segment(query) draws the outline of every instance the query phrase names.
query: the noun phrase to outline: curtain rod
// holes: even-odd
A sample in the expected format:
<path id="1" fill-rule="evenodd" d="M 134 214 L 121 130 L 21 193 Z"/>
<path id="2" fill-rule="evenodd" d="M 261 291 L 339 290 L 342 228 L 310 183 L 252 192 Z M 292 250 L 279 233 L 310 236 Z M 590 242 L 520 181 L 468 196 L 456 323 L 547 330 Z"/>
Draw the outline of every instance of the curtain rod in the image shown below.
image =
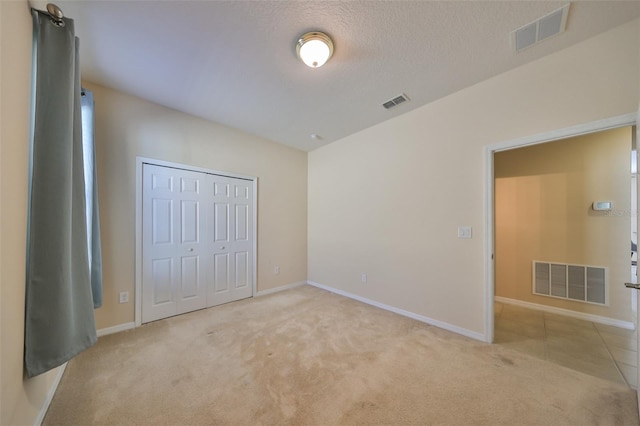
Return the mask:
<path id="1" fill-rule="evenodd" d="M 40 12 L 49 15 L 51 22 L 55 25 L 59 27 L 64 27 L 65 25 L 64 19 L 64 15 L 61 9 L 57 5 L 52 3 L 48 3 L 46 7 L 47 11 L 45 12 L 40 10 L 34 9 Z"/>

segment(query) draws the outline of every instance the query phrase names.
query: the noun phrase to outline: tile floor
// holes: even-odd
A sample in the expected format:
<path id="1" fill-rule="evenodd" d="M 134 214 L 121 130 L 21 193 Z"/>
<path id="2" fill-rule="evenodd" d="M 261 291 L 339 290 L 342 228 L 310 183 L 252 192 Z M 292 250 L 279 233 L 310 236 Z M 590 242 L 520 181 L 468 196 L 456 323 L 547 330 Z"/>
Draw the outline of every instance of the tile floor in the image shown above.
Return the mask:
<path id="1" fill-rule="evenodd" d="M 637 389 L 637 340 L 635 331 L 623 329 L 513 305 L 495 302 L 495 328 L 494 343 L 598 377 L 625 384 Z"/>

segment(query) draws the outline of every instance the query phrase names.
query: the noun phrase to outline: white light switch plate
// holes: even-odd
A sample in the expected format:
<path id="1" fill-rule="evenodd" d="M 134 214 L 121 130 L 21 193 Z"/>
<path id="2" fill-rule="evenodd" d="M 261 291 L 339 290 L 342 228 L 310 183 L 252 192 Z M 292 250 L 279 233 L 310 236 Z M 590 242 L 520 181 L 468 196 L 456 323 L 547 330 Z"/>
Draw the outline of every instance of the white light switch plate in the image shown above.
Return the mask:
<path id="1" fill-rule="evenodd" d="M 458 229 L 458 238 L 463 238 L 468 239 L 472 238 L 472 227 L 468 226 L 459 226 Z"/>

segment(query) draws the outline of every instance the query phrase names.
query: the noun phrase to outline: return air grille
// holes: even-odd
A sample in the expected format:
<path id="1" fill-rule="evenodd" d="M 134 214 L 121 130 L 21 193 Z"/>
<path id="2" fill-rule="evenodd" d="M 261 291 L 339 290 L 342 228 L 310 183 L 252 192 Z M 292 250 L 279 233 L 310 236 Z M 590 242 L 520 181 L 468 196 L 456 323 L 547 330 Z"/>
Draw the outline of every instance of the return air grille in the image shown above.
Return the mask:
<path id="1" fill-rule="evenodd" d="M 574 265 L 533 261 L 533 290 L 534 294 L 603 305 L 608 305 L 608 268 L 596 266 Z"/>

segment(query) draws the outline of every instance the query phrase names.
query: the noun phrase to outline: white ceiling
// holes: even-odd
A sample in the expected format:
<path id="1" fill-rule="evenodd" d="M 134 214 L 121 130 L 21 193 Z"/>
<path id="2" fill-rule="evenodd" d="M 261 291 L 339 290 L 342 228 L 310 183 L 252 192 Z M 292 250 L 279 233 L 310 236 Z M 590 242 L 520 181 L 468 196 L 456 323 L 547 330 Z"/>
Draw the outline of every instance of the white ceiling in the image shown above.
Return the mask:
<path id="1" fill-rule="evenodd" d="M 565 2 L 527 1 L 277 1 L 166 1 L 54 0 L 67 17 L 75 19 L 76 33 L 81 38 L 81 67 L 83 79 L 109 87 L 194 115 L 304 150 L 309 151 L 501 73 L 571 45 L 640 16 L 640 1 L 581 1 L 571 3 L 566 32 L 516 54 L 511 47 L 510 32 L 562 6 Z M 321 30 L 333 37 L 335 54 L 324 67 L 309 69 L 295 55 L 295 45 L 298 35 L 311 30 Z M 406 93 L 411 100 L 388 111 L 380 104 L 401 93 Z M 46 10 L 46 1 L 32 0 L 31 6 Z M 316 142 L 309 137 L 314 132 L 323 139 Z"/>

